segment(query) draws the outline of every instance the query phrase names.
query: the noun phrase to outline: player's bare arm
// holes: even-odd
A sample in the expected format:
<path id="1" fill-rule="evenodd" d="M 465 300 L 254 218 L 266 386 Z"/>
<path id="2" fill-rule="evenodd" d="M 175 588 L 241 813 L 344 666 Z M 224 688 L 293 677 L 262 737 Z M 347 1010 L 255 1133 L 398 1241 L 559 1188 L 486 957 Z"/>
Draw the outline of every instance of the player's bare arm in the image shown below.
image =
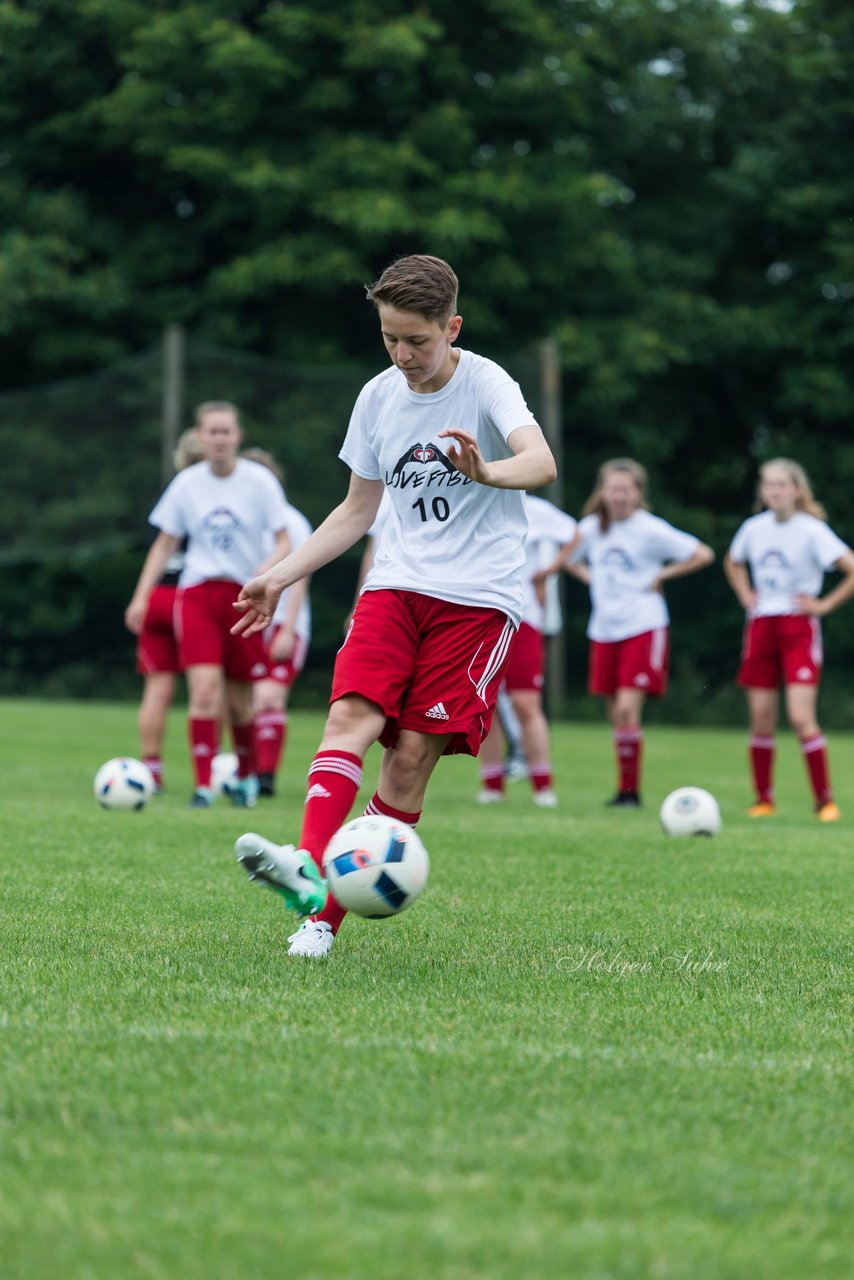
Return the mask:
<path id="1" fill-rule="evenodd" d="M 363 537 L 376 517 L 384 488 L 382 480 L 369 480 L 352 474 L 347 496 L 298 549 L 243 586 L 234 605 L 235 609 L 243 615 L 231 630 L 233 634 L 249 634 L 264 629 L 273 616 L 279 597 L 284 589 L 332 561 Z"/>
<path id="2" fill-rule="evenodd" d="M 833 612 L 854 596 L 854 551 L 849 551 L 837 561 L 834 568 L 844 575 L 841 582 L 823 597 L 800 595 L 796 597 L 801 612 L 810 616 L 823 617 Z"/>
<path id="3" fill-rule="evenodd" d="M 728 554 L 724 558 L 723 566 L 725 575 L 730 586 L 744 609 L 749 612 L 756 606 L 757 594 L 752 585 L 746 565 L 734 562 Z"/>
<path id="4" fill-rule="evenodd" d="M 160 531 L 149 549 L 134 592 L 124 616 L 126 626 L 134 634 L 139 635 L 142 629 L 150 595 L 164 573 L 168 560 L 176 551 L 180 543 L 180 538 Z"/>
<path id="5" fill-rule="evenodd" d="M 665 582 L 694 573 L 711 564 L 715 557 L 713 550 L 705 544 L 700 543 L 689 559 L 682 561 L 675 561 L 668 564 L 659 571 L 652 585 L 651 590 L 659 590 Z"/>
<path id="6" fill-rule="evenodd" d="M 512 430 L 507 442 L 514 456 L 489 462 L 485 460 L 473 435 L 461 429 L 449 428 L 439 433 L 439 437 L 451 438 L 457 443 L 448 448 L 448 457 L 457 470 L 477 482 L 491 487 L 517 489 L 535 489 L 552 482 L 556 477 L 556 466 L 550 449 L 540 428 L 533 423 Z"/>
<path id="7" fill-rule="evenodd" d="M 290 550 L 290 539 L 286 529 L 282 529 L 275 533 L 275 544 L 272 552 L 257 568 L 256 575 L 260 575 L 287 556 Z"/>

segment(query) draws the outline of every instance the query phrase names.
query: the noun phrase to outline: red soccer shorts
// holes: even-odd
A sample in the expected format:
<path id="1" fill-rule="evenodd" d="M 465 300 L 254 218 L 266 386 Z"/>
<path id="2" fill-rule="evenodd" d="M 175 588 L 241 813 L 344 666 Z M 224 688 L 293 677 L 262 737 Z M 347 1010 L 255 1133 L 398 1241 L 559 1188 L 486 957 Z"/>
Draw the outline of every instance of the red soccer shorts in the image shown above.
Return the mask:
<path id="1" fill-rule="evenodd" d="M 214 665 L 222 668 L 228 678 L 244 682 L 265 678 L 269 672 L 262 632 L 257 632 L 247 637 L 230 635 L 230 630 L 240 616 L 232 607 L 240 591 L 240 585 L 231 580 L 215 579 L 178 591 L 175 615 L 182 668 L 198 665 Z"/>
<path id="2" fill-rule="evenodd" d="M 336 658 L 330 702 L 349 694 L 358 694 L 379 706 L 388 719 L 380 741 L 385 747 L 395 746 L 401 728 L 425 733 L 453 735 L 443 754 L 465 753 L 476 756 L 488 730 L 515 628 L 501 610 L 455 604 L 415 592 L 400 590 L 376 590 L 361 593 L 347 636 Z"/>
<path id="3" fill-rule="evenodd" d="M 535 691 L 540 692 L 544 686 L 545 644 L 543 633 L 528 623 L 522 622 L 510 647 L 509 657 L 505 673 L 505 686 L 509 692 Z"/>
<path id="4" fill-rule="evenodd" d="M 776 689 L 780 683 L 815 685 L 819 683 L 823 661 L 822 638 L 819 620 L 805 615 L 779 615 L 751 618 L 746 624 L 737 684 L 746 687 Z"/>
<path id="5" fill-rule="evenodd" d="M 652 697 L 661 697 L 666 691 L 668 678 L 670 641 L 668 626 L 613 642 L 591 642 L 589 664 L 588 691 L 596 695 L 613 696 L 619 688 L 635 688 Z"/>
<path id="6" fill-rule="evenodd" d="M 159 585 L 154 588 L 149 599 L 142 630 L 137 639 L 136 656 L 137 674 L 144 675 L 165 673 L 176 674 L 181 670 L 174 621 L 174 608 L 176 597 L 176 586 Z"/>
<path id="7" fill-rule="evenodd" d="M 296 634 L 294 638 L 294 647 L 290 658 L 283 660 L 278 660 L 272 657 L 272 648 L 273 642 L 281 628 L 277 624 L 264 632 L 265 644 L 267 655 L 268 677 L 286 688 L 291 688 L 304 665 L 308 649 L 308 640 L 304 636 Z"/>

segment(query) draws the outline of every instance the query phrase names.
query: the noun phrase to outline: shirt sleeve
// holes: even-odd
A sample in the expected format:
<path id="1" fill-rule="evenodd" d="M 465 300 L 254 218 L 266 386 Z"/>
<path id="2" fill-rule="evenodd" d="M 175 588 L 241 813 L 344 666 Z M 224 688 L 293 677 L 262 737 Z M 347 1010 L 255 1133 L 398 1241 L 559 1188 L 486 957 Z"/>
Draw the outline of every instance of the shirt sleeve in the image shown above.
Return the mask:
<path id="1" fill-rule="evenodd" d="M 185 514 L 182 509 L 181 494 L 183 487 L 181 480 L 181 475 L 177 475 L 169 484 L 148 517 L 149 523 L 163 532 L 171 536 L 182 537 L 186 536 L 188 532 L 185 521 Z"/>
<path id="2" fill-rule="evenodd" d="M 368 480 L 382 479 L 382 475 L 377 457 L 371 445 L 369 429 L 368 387 L 360 392 L 353 409 L 345 438 L 338 456 L 359 477 Z"/>
<path id="3" fill-rule="evenodd" d="M 489 415 L 505 442 L 513 431 L 521 427 L 538 425 L 526 402 L 520 387 L 500 366 L 494 366 L 487 387 L 486 405 Z"/>
<path id="4" fill-rule="evenodd" d="M 270 472 L 265 469 L 263 479 L 265 494 L 266 519 L 269 528 L 275 533 L 288 528 L 291 521 L 290 513 L 291 509 L 288 503 L 283 489 L 276 477 Z"/>
<path id="5" fill-rule="evenodd" d="M 656 554 L 665 562 L 683 562 L 688 560 L 693 556 L 699 545 L 699 539 L 695 536 L 675 528 L 663 520 L 659 520 L 656 525 L 655 536 L 655 544 Z"/>
<path id="6" fill-rule="evenodd" d="M 813 543 L 817 560 L 825 571 L 831 569 L 850 548 L 822 521 L 818 521 Z"/>
<path id="7" fill-rule="evenodd" d="M 749 538 L 749 521 L 745 521 L 736 532 L 730 544 L 728 552 L 729 556 L 733 563 L 739 564 L 743 564 L 748 560 L 749 556 L 748 544 Z"/>

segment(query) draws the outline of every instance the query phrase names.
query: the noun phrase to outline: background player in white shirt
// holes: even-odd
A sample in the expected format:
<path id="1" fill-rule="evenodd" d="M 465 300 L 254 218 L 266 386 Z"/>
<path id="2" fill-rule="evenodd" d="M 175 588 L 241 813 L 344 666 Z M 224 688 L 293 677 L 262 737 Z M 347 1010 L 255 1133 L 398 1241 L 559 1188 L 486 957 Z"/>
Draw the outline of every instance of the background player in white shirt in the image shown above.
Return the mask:
<path id="1" fill-rule="evenodd" d="M 206 460 L 179 472 L 167 488 L 148 519 L 160 530 L 148 554 L 126 614 L 127 626 L 136 633 L 142 624 L 149 596 L 170 558 L 185 537 L 189 540 L 175 607 L 181 660 L 189 690 L 189 734 L 196 784 L 190 804 L 200 808 L 212 805 L 211 762 L 218 747 L 222 722 L 227 712 L 239 765 L 238 785 L 229 792 L 234 804 L 253 805 L 257 791 L 251 682 L 267 674 L 266 655 L 261 636 L 241 645 L 231 633 L 232 606 L 239 584 L 277 559 L 288 550 L 286 499 L 279 483 L 267 468 L 237 456 L 243 434 L 235 407 L 227 402 L 207 402 L 197 409 L 196 427 Z M 266 538 L 273 534 L 276 550 L 269 556 Z"/>
<path id="2" fill-rule="evenodd" d="M 560 629 L 560 621 L 547 618 L 546 584 L 549 580 L 556 587 L 554 560 L 558 552 L 558 566 L 569 556 L 579 539 L 577 522 L 553 504 L 534 495 L 525 495 L 529 526 L 526 544 L 526 560 L 523 576 L 524 601 L 520 626 L 511 644 L 504 685 L 520 725 L 524 750 L 535 803 L 542 807 L 554 808 L 559 801 L 553 787 L 548 721 L 543 710 L 543 692 L 545 668 L 545 636 Z M 496 715 L 481 751 L 481 789 L 477 797 L 478 803 L 487 804 L 503 800 L 505 792 L 504 732 L 501 723 Z"/>
<path id="3" fill-rule="evenodd" d="M 178 675 L 181 669 L 178 640 L 175 630 L 175 605 L 178 583 L 185 557 L 185 549 L 182 545 L 167 563 L 163 575 L 150 594 L 136 648 L 137 670 L 145 680 L 137 718 L 141 758 L 151 771 L 158 792 L 164 788 L 164 774 L 162 754 L 168 713 L 173 699 Z M 188 428 L 179 439 L 173 457 L 175 471 L 179 472 L 201 460 L 203 456 L 195 428 Z"/>
<path id="4" fill-rule="evenodd" d="M 275 782 L 286 748 L 288 720 L 287 709 L 290 693 L 306 661 L 311 635 L 311 607 L 309 599 L 309 580 L 307 576 L 282 593 L 270 626 L 264 633 L 268 664 L 268 675 L 253 684 L 253 702 L 255 713 L 255 745 L 260 797 L 272 797 L 275 793 Z M 291 551 L 297 550 L 310 536 L 313 526 L 289 501 L 287 529 Z M 254 446 L 243 451 L 242 456 L 268 467 L 284 487 L 284 473 L 271 453 Z"/>
<path id="5" fill-rule="evenodd" d="M 639 804 L 643 736 L 641 722 L 646 696 L 661 697 L 666 690 L 669 658 L 669 616 L 662 589 L 667 581 L 699 570 L 714 561 L 714 552 L 692 535 L 679 530 L 646 509 L 647 474 L 642 465 L 630 458 L 616 458 L 603 464 L 579 525 L 580 541 L 567 568 L 590 587 L 592 608 L 587 634 L 590 641 L 589 692 L 604 696 L 613 734 L 619 787 L 609 805 L 636 808 Z"/>
<path id="6" fill-rule="evenodd" d="M 392 367 L 371 380 L 359 394 L 340 456 L 352 470 L 348 495 L 298 551 L 244 587 L 237 604 L 243 615 L 235 632 L 265 628 L 282 589 L 344 552 L 368 532 L 386 491 L 393 505 L 336 664 L 329 710 L 322 743 L 311 767 L 299 849 L 281 847 L 249 833 L 237 842 L 238 856 L 250 875 L 281 890 L 290 906 L 303 914 L 323 908 L 292 937 L 291 955 L 326 955 L 344 913 L 327 894 L 319 869 L 327 842 L 347 817 L 360 785 L 364 753 L 378 739 L 386 748 L 369 812 L 389 814 L 414 826 L 420 815 L 427 783 L 441 754 L 461 751 L 476 754 L 488 728 L 509 645 L 521 611 L 526 520 L 521 490 L 548 484 L 556 474 L 553 457 L 516 384 L 493 362 L 454 347 L 463 320 L 456 312 L 457 278 L 446 261 L 414 254 L 393 263 L 367 292 L 376 309 Z"/>
<path id="7" fill-rule="evenodd" d="M 747 614 L 738 683 L 746 688 L 750 721 L 750 763 L 757 801 L 747 810 L 752 818 L 774 816 L 773 770 L 780 683 L 784 684 L 787 719 L 800 740 L 819 820 L 835 821 L 841 816 L 832 796 L 825 740 L 817 720 L 817 696 L 823 659 L 820 620 L 854 595 L 854 552 L 826 525 L 824 509 L 815 501 L 805 469 L 788 458 L 776 458 L 761 465 L 757 506 L 767 508 L 744 522 L 734 537 L 724 562 L 725 575 Z M 825 572 L 833 568 L 843 573 L 843 580 L 825 596 L 819 597 Z"/>

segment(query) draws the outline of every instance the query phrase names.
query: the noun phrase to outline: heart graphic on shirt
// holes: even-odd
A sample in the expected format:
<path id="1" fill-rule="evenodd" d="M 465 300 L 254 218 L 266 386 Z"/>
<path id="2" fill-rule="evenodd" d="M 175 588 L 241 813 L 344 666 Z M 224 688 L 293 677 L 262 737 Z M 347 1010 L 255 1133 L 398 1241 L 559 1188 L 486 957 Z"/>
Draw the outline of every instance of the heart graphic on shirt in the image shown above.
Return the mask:
<path id="1" fill-rule="evenodd" d="M 413 450 L 413 455 L 414 459 L 420 462 L 428 462 L 434 460 L 436 456 L 435 452 L 430 446 L 422 448 L 418 447 Z"/>

